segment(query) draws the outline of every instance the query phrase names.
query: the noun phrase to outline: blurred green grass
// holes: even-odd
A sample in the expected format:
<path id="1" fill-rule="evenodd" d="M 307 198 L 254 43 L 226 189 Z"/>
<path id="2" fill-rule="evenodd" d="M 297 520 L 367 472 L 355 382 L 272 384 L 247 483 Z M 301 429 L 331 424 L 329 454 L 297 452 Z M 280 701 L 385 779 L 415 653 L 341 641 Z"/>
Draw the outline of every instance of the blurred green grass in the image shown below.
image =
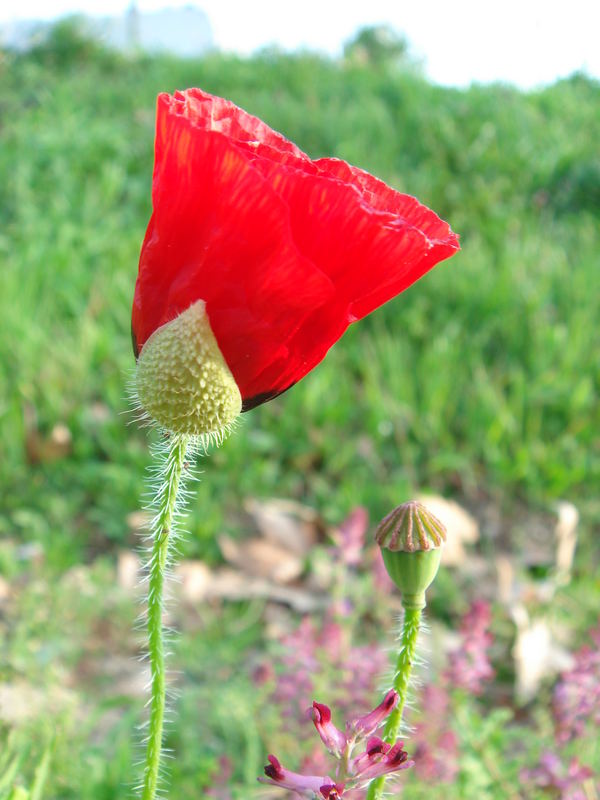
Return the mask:
<path id="1" fill-rule="evenodd" d="M 593 622 L 598 604 L 597 547 L 589 533 L 600 512 L 593 489 L 600 479 L 597 268 L 600 239 L 599 83 L 580 75 L 527 95 L 502 85 L 456 90 L 431 86 L 413 70 L 268 51 L 247 59 L 215 54 L 197 60 L 115 55 L 64 29 L 28 54 L 0 53 L 0 535 L 10 542 L 0 553 L 0 569 L 18 597 L 0 623 L 9 643 L 0 678 L 43 688 L 49 697 L 76 673 L 77 706 L 85 707 L 84 719 L 69 711 L 12 734 L 3 766 L 21 762 L 35 787 L 35 770 L 51 752 L 53 798 L 126 798 L 134 749 L 131 732 L 143 704 L 103 686 L 102 653 L 129 658 L 139 652 L 130 635 L 136 609 L 114 589 L 113 549 L 137 545 L 137 533 L 128 516 L 139 508 L 143 471 L 149 462 L 147 433 L 132 423 L 125 391 L 134 366 L 128 327 L 138 254 L 150 210 L 155 95 L 194 85 L 228 97 L 288 135 L 312 156 L 336 155 L 357 164 L 434 207 L 461 234 L 463 252 L 346 334 L 320 366 L 288 394 L 246 415 L 235 436 L 203 463 L 205 472 L 192 505 L 184 554 L 219 561 L 215 532 L 241 530 L 241 507 L 245 496 L 298 498 L 335 524 L 357 503 L 367 505 L 373 521 L 418 490 L 433 488 L 476 509 L 491 503 L 508 516 L 549 509 L 558 498 L 570 499 L 583 513 L 579 570 L 557 609 L 576 641 Z M 224 742 L 240 756 L 234 769 L 241 797 L 247 797 L 265 750 L 255 725 L 261 709 L 246 668 L 262 642 L 260 610 L 247 614 L 246 605 L 224 604 L 183 635 L 174 655 L 184 692 L 169 743 L 178 751 L 172 782 L 180 797 L 194 797 L 217 769 Z M 481 740 L 496 762 L 506 750 L 501 710 Z M 460 591 L 452 574 L 442 581 L 436 608 L 456 616 Z M 468 705 L 464 741 L 480 740 L 480 712 Z M 501 790 L 476 791 L 481 774 L 460 795 L 502 798 Z M 547 722 L 546 693 L 535 713 Z M 509 781 L 518 782 L 519 761 L 509 767 Z M 88 572 L 69 570 L 84 561 Z M 233 707 L 243 720 L 226 716 Z M 213 702 L 226 689 L 223 704 Z"/>
<path id="2" fill-rule="evenodd" d="M 289 55 L 267 52 L 248 59 L 214 54 L 198 60 L 118 56 L 91 45 L 58 48 L 56 42 L 26 55 L 2 55 L 0 94 L 0 236 L 2 325 L 0 331 L 0 467 L 5 496 L 0 522 L 3 533 L 42 540 L 58 557 L 76 560 L 128 535 L 124 517 L 138 506 L 141 470 L 147 462 L 146 434 L 128 423 L 125 385 L 133 367 L 128 321 L 138 253 L 149 214 L 155 94 L 193 85 L 229 97 L 292 138 L 312 156 L 336 155 L 362 166 L 434 207 L 461 234 L 463 251 L 346 335 L 317 370 L 287 395 L 246 416 L 240 430 L 206 466 L 208 473 L 194 505 L 192 548 L 211 556 L 211 533 L 224 524 L 235 526 L 235 511 L 246 494 L 299 496 L 337 518 L 355 502 L 366 503 L 376 516 L 418 487 L 430 487 L 476 500 L 482 496 L 544 504 L 561 496 L 580 503 L 600 476 L 597 321 L 600 302 L 597 290 L 599 174 L 595 143 L 600 137 L 599 84 L 580 75 L 526 95 L 502 85 L 458 90 L 433 87 L 412 72 L 332 62 L 311 54 Z M 58 422 L 72 433 L 72 452 L 64 458 L 32 464 L 25 447 L 27 409 L 42 440 Z"/>

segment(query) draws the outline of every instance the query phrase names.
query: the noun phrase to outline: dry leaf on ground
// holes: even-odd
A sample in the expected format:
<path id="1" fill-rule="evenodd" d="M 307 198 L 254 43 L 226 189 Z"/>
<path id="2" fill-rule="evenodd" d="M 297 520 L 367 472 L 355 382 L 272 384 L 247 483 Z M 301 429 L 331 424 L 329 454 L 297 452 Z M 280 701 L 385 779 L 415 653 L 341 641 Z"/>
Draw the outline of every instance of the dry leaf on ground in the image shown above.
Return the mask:
<path id="1" fill-rule="evenodd" d="M 557 512 L 558 518 L 555 529 L 556 547 L 556 563 L 558 580 L 563 583 L 569 582 L 577 541 L 577 529 L 579 521 L 579 510 L 571 503 L 563 500 L 557 504 Z"/>
<path id="2" fill-rule="evenodd" d="M 68 456 L 72 450 L 72 435 L 70 430 L 64 423 L 59 422 L 54 425 L 48 436 L 44 436 L 39 430 L 36 409 L 28 403 L 23 409 L 25 436 L 25 449 L 28 463 L 33 464 L 52 462 Z"/>
<path id="3" fill-rule="evenodd" d="M 540 618 L 531 619 L 524 606 L 519 604 L 511 609 L 517 629 L 517 636 L 513 650 L 516 676 L 515 692 L 518 700 L 524 703 L 534 698 L 543 680 L 571 667 L 573 662 L 572 655 L 557 642 L 546 619 Z"/>
<path id="4" fill-rule="evenodd" d="M 227 568 L 222 568 L 212 571 L 202 561 L 189 561 L 179 564 L 175 569 L 175 579 L 172 586 L 173 593 L 180 592 L 183 599 L 194 604 L 216 599 L 241 600 L 260 598 L 288 606 L 301 613 L 307 613 L 326 606 L 326 597 L 311 591 L 298 588 L 283 586 L 263 578 L 248 575 L 240 571 Z"/>
<path id="5" fill-rule="evenodd" d="M 314 509 L 291 500 L 274 499 L 264 500 L 259 500 L 255 498 L 248 498 L 243 506 L 252 519 L 258 531 L 266 540 L 278 544 L 289 552 L 304 557 L 322 536 L 324 527 L 319 515 Z"/>
<path id="6" fill-rule="evenodd" d="M 16 724 L 47 714 L 56 715 L 58 711 L 76 702 L 76 694 L 63 687 L 53 686 L 50 691 L 37 688 L 25 682 L 17 682 L 0 684 L 0 720 L 5 723 Z"/>
<path id="7" fill-rule="evenodd" d="M 283 546 L 262 538 L 254 538 L 239 540 L 223 535 L 218 538 L 219 545 L 224 558 L 230 563 L 248 575 L 267 579 L 280 584 L 286 584 L 292 582 L 300 576 L 303 570 L 303 559 Z"/>
<path id="8" fill-rule="evenodd" d="M 119 551 L 117 559 L 117 581 L 119 586 L 126 591 L 133 591 L 138 587 L 141 574 L 141 565 L 139 556 L 135 552 L 129 551 Z"/>
<path id="9" fill-rule="evenodd" d="M 477 543 L 479 536 L 479 526 L 476 519 L 460 505 L 455 502 L 436 495 L 422 495 L 415 498 L 429 509 L 445 526 L 447 530 L 447 541 L 442 554 L 442 563 L 447 566 L 461 566 L 465 562 L 467 555 L 464 545 Z"/>

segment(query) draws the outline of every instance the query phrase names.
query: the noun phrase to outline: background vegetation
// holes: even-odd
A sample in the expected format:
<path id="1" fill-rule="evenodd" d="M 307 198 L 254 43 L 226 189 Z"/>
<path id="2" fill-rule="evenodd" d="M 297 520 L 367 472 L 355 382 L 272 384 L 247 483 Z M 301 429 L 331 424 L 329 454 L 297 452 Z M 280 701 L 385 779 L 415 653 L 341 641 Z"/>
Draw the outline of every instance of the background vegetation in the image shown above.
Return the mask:
<path id="1" fill-rule="evenodd" d="M 531 527 L 548 526 L 557 499 L 570 500 L 581 512 L 579 553 L 574 580 L 553 603 L 554 613 L 567 622 L 567 644 L 575 649 L 594 619 L 600 596 L 598 550 L 593 531 L 600 516 L 596 487 L 600 478 L 598 227 L 600 212 L 600 85 L 582 74 L 529 94 L 502 85 L 449 89 L 427 84 L 399 46 L 382 55 L 365 36 L 337 62 L 309 53 L 262 52 L 248 59 L 214 53 L 197 60 L 117 55 L 78 35 L 74 26 L 62 24 L 41 44 L 25 54 L 0 53 L 0 536 L 0 630 L 4 642 L 0 678 L 35 692 L 29 698 L 77 689 L 77 703 L 39 704 L 40 714 L 3 713 L 7 779 L 0 778 L 0 798 L 45 780 L 42 798 L 125 798 L 135 737 L 131 733 L 144 700 L 91 666 L 107 652 L 114 667 L 138 651 L 130 631 L 136 608 L 130 595 L 113 587 L 117 553 L 136 546 L 142 475 L 149 462 L 147 432 L 130 424 L 125 385 L 133 367 L 128 319 L 139 251 L 150 209 L 155 94 L 193 85 L 226 96 L 289 136 L 312 156 L 335 155 L 359 165 L 430 205 L 460 233 L 463 251 L 346 335 L 316 370 L 290 393 L 245 416 L 238 433 L 203 464 L 204 474 L 192 506 L 183 555 L 216 566 L 223 560 L 214 532 L 244 537 L 247 526 L 242 510 L 245 498 L 285 497 L 312 506 L 332 526 L 360 503 L 374 520 L 418 491 L 435 491 L 463 502 L 483 524 L 480 551 L 490 564 L 502 549 L 520 559 Z M 172 781 L 174 798 L 197 797 L 226 749 L 237 751 L 231 782 L 247 798 L 267 746 L 248 698 L 249 671 L 237 669 L 267 647 L 263 639 L 264 605 L 246 601 L 213 605 L 184 629 L 175 660 L 189 678 L 171 743 L 178 754 Z M 476 581 L 456 575 L 440 588 L 440 620 L 452 624 L 465 609 L 465 586 L 476 597 Z M 497 686 L 511 687 L 512 622 L 498 611 L 496 625 L 505 642 Z M 460 797 L 511 797 L 502 781 L 484 789 L 466 770 Z M 497 719 L 489 736 L 491 759 L 506 758 L 505 719 Z M 467 734 L 477 739 L 481 716 L 473 698 L 461 700 Z M 227 682 L 227 714 L 212 699 L 220 678 Z M 526 724 L 535 727 L 548 704 L 548 694 L 527 715 Z M 361 635 L 377 636 L 367 623 Z"/>

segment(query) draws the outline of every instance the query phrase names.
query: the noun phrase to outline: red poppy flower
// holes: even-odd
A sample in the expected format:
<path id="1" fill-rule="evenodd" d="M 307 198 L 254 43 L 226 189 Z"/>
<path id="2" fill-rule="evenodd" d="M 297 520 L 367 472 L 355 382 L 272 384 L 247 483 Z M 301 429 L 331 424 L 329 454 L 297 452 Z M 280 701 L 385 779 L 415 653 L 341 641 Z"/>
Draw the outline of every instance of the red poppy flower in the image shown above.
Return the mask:
<path id="1" fill-rule="evenodd" d="M 285 391 L 318 364 L 347 327 L 408 287 L 435 265 L 459 250 L 458 239 L 445 222 L 411 196 L 398 193 L 373 176 L 336 158 L 311 159 L 289 140 L 226 100 L 192 89 L 158 97 L 152 215 L 143 244 L 133 306 L 132 327 L 136 356 L 155 330 L 174 319 L 198 300 L 203 300 L 214 337 L 240 391 L 245 411 Z"/>

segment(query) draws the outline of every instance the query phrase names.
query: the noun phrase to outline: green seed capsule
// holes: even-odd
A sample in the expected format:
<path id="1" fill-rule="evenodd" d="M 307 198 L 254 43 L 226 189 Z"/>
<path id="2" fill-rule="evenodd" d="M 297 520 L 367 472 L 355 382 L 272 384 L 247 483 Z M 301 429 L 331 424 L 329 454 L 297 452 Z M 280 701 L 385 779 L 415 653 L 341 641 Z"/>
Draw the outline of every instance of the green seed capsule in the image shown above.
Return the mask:
<path id="1" fill-rule="evenodd" d="M 425 593 L 437 574 L 441 559 L 441 548 L 424 551 L 405 552 L 382 549 L 383 560 L 389 575 L 402 594 L 402 602 L 405 609 L 422 609 L 426 606 Z"/>
<path id="2" fill-rule="evenodd" d="M 382 520 L 376 531 L 376 539 L 381 549 L 384 563 L 390 577 L 401 592 L 404 609 L 422 609 L 426 606 L 425 593 L 437 574 L 441 559 L 441 549 L 446 539 L 446 530 L 442 523 L 422 504 L 415 501 L 403 504 L 395 509 Z"/>

